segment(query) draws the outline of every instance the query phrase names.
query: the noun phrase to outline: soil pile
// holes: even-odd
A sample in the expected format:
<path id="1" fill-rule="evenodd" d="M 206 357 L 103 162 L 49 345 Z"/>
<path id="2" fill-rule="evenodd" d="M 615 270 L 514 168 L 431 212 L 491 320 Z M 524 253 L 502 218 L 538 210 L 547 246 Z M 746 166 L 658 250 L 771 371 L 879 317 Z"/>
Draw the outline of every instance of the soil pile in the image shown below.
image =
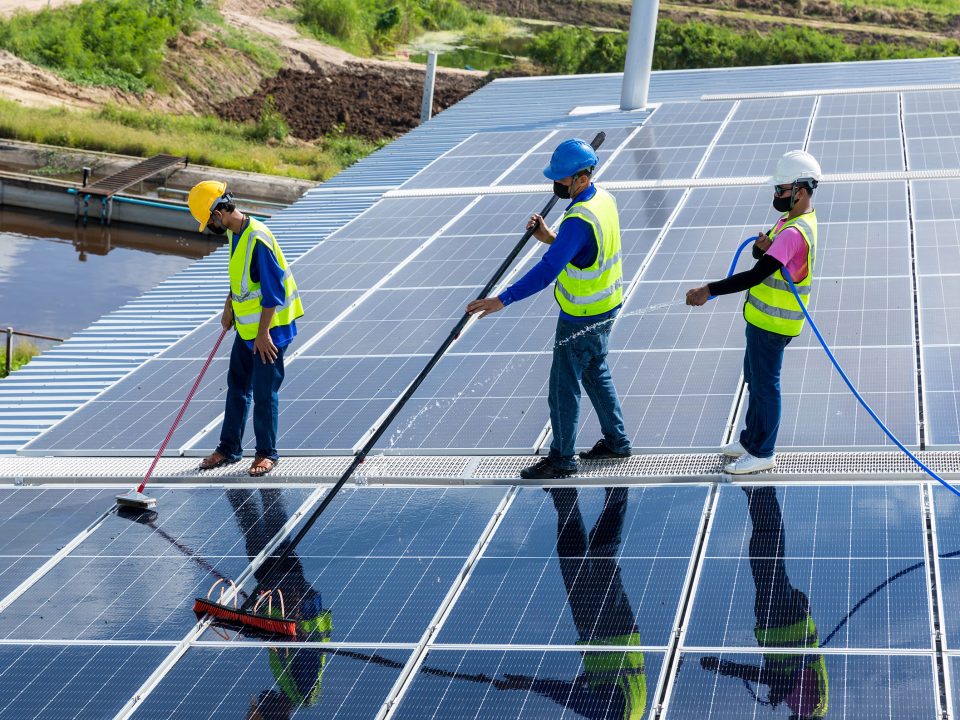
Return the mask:
<path id="1" fill-rule="evenodd" d="M 262 81 L 257 91 L 250 96 L 235 99 L 217 108 L 221 118 L 235 121 L 257 121 L 267 97 L 272 97 L 278 111 L 283 115 L 293 136 L 305 140 L 312 140 L 335 130 L 373 140 L 401 135 L 418 125 L 424 78 L 423 71 L 402 69 L 393 67 L 349 64 L 341 66 L 319 67 L 313 72 L 283 68 L 276 77 Z M 473 75 L 437 73 L 433 109 L 435 114 L 455 103 L 481 86 L 484 80 Z"/>

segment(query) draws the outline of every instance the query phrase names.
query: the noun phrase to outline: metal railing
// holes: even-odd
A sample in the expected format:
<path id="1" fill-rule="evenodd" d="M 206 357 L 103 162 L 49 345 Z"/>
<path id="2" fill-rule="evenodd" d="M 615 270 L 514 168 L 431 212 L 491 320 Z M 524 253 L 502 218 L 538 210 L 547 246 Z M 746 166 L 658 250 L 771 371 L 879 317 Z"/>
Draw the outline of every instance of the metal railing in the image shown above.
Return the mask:
<path id="1" fill-rule="evenodd" d="M 13 339 L 15 335 L 24 337 L 59 342 L 64 342 L 63 338 L 56 337 L 23 331 L 15 331 L 11 326 L 2 331 L 6 333 L 6 339 L 5 370 L 4 377 L 9 376 L 12 369 L 13 347 Z"/>

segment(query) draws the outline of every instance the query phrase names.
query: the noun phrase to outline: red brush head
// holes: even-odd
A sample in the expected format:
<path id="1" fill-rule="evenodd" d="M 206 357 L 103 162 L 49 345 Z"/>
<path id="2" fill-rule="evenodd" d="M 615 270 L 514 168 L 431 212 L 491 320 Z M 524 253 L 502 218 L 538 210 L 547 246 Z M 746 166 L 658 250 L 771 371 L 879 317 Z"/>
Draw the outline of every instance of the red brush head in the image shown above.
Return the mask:
<path id="1" fill-rule="evenodd" d="M 224 623 L 250 629 L 271 635 L 285 635 L 295 638 L 297 633 L 296 621 L 285 618 L 277 618 L 260 615 L 232 607 L 219 604 L 204 598 L 196 598 L 193 609 L 199 620 L 207 614 Z"/>

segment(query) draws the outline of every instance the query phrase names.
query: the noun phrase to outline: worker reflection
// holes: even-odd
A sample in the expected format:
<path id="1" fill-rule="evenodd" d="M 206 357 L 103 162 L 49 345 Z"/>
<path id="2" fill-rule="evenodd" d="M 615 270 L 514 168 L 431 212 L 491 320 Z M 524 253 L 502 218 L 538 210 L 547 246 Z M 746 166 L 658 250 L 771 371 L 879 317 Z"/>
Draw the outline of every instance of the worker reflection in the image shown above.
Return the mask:
<path id="1" fill-rule="evenodd" d="M 811 614 L 807 595 L 791 585 L 785 566 L 785 535 L 780 507 L 774 487 L 744 487 L 753 528 L 749 545 L 750 565 L 756 589 L 754 608 L 756 619 L 755 635 L 759 646 L 765 648 L 819 648 L 817 629 Z M 769 692 L 766 701 L 757 698 L 758 702 L 776 707 L 783 703 L 791 712 L 791 720 L 809 720 L 826 717 L 828 705 L 828 680 L 823 654 L 812 654 L 764 652 L 762 665 L 736 663 L 714 657 L 701 657 L 700 664 L 706 670 L 742 680 L 751 692 L 749 683 L 768 686 Z"/>
<path id="2" fill-rule="evenodd" d="M 579 639 L 578 644 L 601 646 L 640 646 L 640 636 L 629 600 L 621 579 L 621 571 L 616 559 L 621 542 L 628 495 L 627 487 L 607 488 L 604 506 L 592 529 L 587 534 L 580 509 L 578 491 L 574 488 L 549 488 L 557 513 L 557 548 L 561 573 Z M 584 673 L 571 682 L 506 675 L 508 683 L 496 683 L 497 688 L 529 689 L 586 718 L 640 720 L 645 714 L 647 692 L 643 652 L 615 652 L 586 651 L 583 655 Z"/>
<path id="3" fill-rule="evenodd" d="M 302 707 L 311 707 L 319 702 L 327 653 L 313 647 L 283 648 L 269 648 L 269 664 L 276 684 L 252 699 L 246 720 L 286 720 Z M 281 589 L 285 616 L 296 621 L 297 636 L 288 640 L 315 642 L 330 642 L 332 626 L 331 612 L 322 608 L 321 596 L 305 579 L 302 563 L 294 552 L 283 555 L 285 547 L 281 543 L 272 555 L 285 557 L 280 564 L 262 563 L 255 574 L 258 589 Z M 246 542 L 246 553 L 252 561 L 288 521 L 280 489 L 259 489 L 260 503 L 251 489 L 230 489 L 227 494 Z M 278 600 L 274 600 L 269 614 L 279 616 L 281 611 Z"/>

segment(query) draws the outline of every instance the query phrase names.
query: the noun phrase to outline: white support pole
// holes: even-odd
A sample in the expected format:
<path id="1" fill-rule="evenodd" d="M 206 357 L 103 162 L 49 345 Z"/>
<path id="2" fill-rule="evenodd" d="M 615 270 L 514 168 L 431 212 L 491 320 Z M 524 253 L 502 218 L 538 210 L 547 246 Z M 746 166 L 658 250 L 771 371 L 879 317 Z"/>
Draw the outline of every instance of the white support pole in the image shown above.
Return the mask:
<path id="1" fill-rule="evenodd" d="M 437 53 L 433 51 L 428 52 L 425 80 L 421 107 L 420 122 L 423 123 L 429 120 L 432 115 L 432 109 L 437 59 Z"/>
<path id="2" fill-rule="evenodd" d="M 648 94 L 658 15 L 658 0 L 633 0 L 632 10 L 621 95 L 620 109 L 625 111 L 641 109 L 647 106 Z"/>

